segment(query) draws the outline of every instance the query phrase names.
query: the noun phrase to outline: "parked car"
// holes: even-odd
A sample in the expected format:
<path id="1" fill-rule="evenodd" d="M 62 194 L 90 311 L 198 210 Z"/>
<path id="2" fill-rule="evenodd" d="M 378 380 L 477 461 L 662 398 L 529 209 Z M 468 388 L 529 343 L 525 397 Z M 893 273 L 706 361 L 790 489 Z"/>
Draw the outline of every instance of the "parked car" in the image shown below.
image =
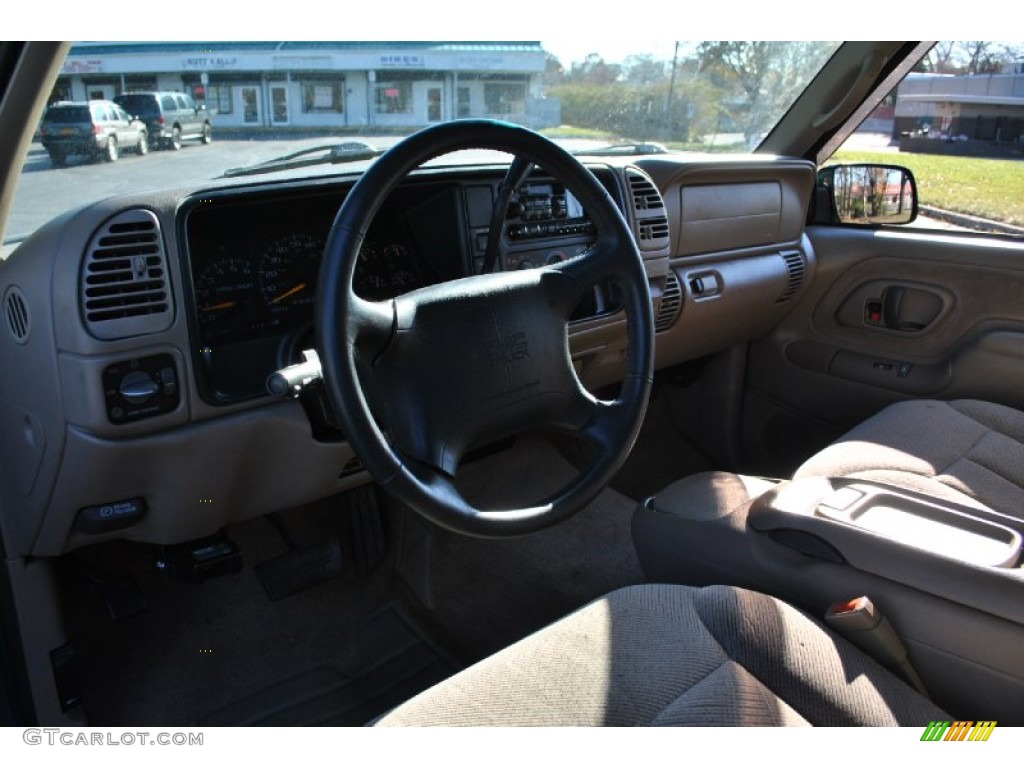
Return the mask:
<path id="1" fill-rule="evenodd" d="M 192 97 L 186 94 L 174 92 L 129 92 L 115 97 L 115 101 L 129 113 L 145 121 L 154 147 L 176 150 L 181 148 L 183 139 L 196 139 L 205 144 L 212 142 L 212 127 L 209 115 L 204 106 L 196 104 Z"/>
<path id="2" fill-rule="evenodd" d="M 149 147 L 148 131 L 144 122 L 136 119 L 115 103 L 104 100 L 93 100 L 86 102 L 59 102 L 50 106 L 47 110 L 40 129 L 41 142 L 55 165 L 63 165 L 69 155 L 85 155 L 110 162 L 116 161 L 123 149 L 129 149 L 140 155 L 146 154 Z"/>

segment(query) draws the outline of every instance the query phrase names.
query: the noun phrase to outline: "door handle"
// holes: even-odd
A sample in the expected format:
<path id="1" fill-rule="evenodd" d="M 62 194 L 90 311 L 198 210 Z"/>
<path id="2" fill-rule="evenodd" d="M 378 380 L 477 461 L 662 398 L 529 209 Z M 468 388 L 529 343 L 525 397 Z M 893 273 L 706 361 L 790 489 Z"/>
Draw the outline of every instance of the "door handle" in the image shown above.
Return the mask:
<path id="1" fill-rule="evenodd" d="M 915 331 L 923 329 L 926 324 L 919 321 L 908 320 L 901 317 L 901 308 L 906 290 L 899 286 L 890 286 L 884 290 L 882 297 L 882 319 L 885 327 L 896 330 L 909 331 Z"/>
<path id="2" fill-rule="evenodd" d="M 943 305 L 942 297 L 930 291 L 896 285 L 890 285 L 883 290 L 881 298 L 881 326 L 889 329 L 907 332 L 923 331 L 939 314 Z"/>

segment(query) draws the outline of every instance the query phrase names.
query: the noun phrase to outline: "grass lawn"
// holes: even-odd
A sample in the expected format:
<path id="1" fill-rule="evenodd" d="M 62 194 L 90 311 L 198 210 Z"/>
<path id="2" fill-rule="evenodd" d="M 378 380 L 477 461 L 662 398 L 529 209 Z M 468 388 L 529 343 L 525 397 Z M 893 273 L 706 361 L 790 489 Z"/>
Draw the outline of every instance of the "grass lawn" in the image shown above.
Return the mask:
<path id="1" fill-rule="evenodd" d="M 829 163 L 845 163 L 868 162 L 905 166 L 912 171 L 916 179 L 921 203 L 952 211 L 974 215 L 1019 226 L 1024 226 L 1024 160 L 1002 160 L 905 153 L 887 153 L 853 150 L 839 150 Z"/>
<path id="2" fill-rule="evenodd" d="M 603 139 L 611 141 L 616 141 L 617 139 L 615 135 L 606 131 L 592 129 L 569 125 L 561 125 L 542 129 L 540 133 L 549 138 L 572 138 Z"/>

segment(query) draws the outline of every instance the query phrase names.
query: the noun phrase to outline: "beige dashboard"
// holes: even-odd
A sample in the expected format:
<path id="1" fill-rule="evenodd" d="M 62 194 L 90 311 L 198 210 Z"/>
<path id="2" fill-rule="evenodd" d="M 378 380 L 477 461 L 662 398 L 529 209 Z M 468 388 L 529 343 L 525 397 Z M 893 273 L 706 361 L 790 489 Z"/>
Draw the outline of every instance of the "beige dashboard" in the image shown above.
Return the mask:
<path id="1" fill-rule="evenodd" d="M 333 177 L 239 185 L 223 181 L 205 188 L 110 199 L 64 216 L 39 230 L 0 266 L 0 291 L 6 316 L 0 339 L 8 366 L 0 372 L 0 430 L 10 437 L 1 443 L 0 472 L 5 542 L 18 554 L 52 556 L 107 538 L 171 544 L 211 534 L 228 523 L 325 497 L 371 480 L 342 435 L 301 401 L 275 399 L 262 388 L 268 374 L 313 344 L 311 281 L 315 279 L 325 228 L 355 177 Z M 681 155 L 595 163 L 590 166 L 618 202 L 637 239 L 650 281 L 656 328 L 656 368 L 665 369 L 765 334 L 784 316 L 813 276 L 815 258 L 803 229 L 814 184 L 814 165 L 797 159 L 692 157 Z M 490 209 L 504 169 L 489 166 L 433 169 L 408 180 L 389 226 L 381 229 L 362 279 L 368 290 L 399 293 L 421 281 L 455 278 L 479 268 L 486 247 Z M 530 180 L 534 208 L 521 207 L 507 224 L 503 268 L 531 268 L 576 255 L 589 244 L 586 217 L 551 179 Z M 568 327 L 568 344 L 581 382 L 594 393 L 615 382 L 624 354 L 624 315 L 616 308 L 614 287 L 600 286 Z M 147 296 L 141 305 L 110 282 L 108 265 L 117 262 L 129 273 L 126 282 Z"/>

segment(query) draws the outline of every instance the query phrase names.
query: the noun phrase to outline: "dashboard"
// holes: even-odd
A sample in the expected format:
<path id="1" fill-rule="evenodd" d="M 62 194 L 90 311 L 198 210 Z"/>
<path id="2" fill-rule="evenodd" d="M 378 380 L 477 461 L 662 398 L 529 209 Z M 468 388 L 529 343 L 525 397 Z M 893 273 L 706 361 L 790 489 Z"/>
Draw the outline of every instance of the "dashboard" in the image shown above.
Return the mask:
<path id="1" fill-rule="evenodd" d="M 5 540 L 15 553 L 50 557 L 109 538 L 171 544 L 202 538 L 229 523 L 321 499 L 373 481 L 323 405 L 268 394 L 267 376 L 302 359 L 302 351 L 316 346 L 313 323 L 322 256 L 334 216 L 360 175 L 348 174 L 240 182 L 227 179 L 176 189 L 104 199 L 42 226 L 0 265 L 0 292 L 6 323 L 0 330 L 5 365 L 0 377 L 0 476 L 0 505 L 20 512 L 5 518 Z M 655 322 L 655 368 L 663 369 L 724 350 L 765 333 L 787 313 L 813 273 L 814 256 L 803 228 L 814 182 L 814 166 L 804 160 L 754 157 L 739 159 L 664 157 L 603 159 L 588 165 L 617 204 L 632 231 L 647 274 Z M 485 270 L 493 218 L 501 225 L 495 270 L 530 269 L 573 257 L 594 243 L 593 226 L 571 192 L 538 170 L 526 177 L 500 216 L 494 213 L 507 168 L 493 163 L 422 168 L 393 190 L 364 239 L 354 276 L 354 291 L 372 302 Z M 597 394 L 621 381 L 627 325 L 612 284 L 598 284 L 585 293 L 565 331 L 568 350 L 581 385 Z"/>
<path id="2" fill-rule="evenodd" d="M 265 381 L 273 371 L 302 360 L 301 351 L 314 347 L 313 324 L 318 276 L 330 226 L 347 192 L 342 188 L 280 196 L 279 192 L 203 196 L 189 202 L 181 212 L 187 255 L 184 265 L 188 312 L 198 352 L 196 358 L 201 393 L 208 403 L 229 403 L 265 396 Z M 394 190 L 376 217 L 359 254 L 352 285 L 356 294 L 370 301 L 387 300 L 415 289 L 478 273 L 482 270 L 497 189 L 494 181 L 482 179 L 462 182 L 432 181 L 406 184 Z M 590 244 L 593 229 L 580 204 L 564 187 L 550 180 L 533 178 L 520 186 L 503 225 L 498 270 L 526 269 L 574 256 Z M 603 288 L 577 313 L 582 317 L 612 306 L 610 288 Z M 621 201 L 612 176 L 605 172 L 606 184 Z"/>

